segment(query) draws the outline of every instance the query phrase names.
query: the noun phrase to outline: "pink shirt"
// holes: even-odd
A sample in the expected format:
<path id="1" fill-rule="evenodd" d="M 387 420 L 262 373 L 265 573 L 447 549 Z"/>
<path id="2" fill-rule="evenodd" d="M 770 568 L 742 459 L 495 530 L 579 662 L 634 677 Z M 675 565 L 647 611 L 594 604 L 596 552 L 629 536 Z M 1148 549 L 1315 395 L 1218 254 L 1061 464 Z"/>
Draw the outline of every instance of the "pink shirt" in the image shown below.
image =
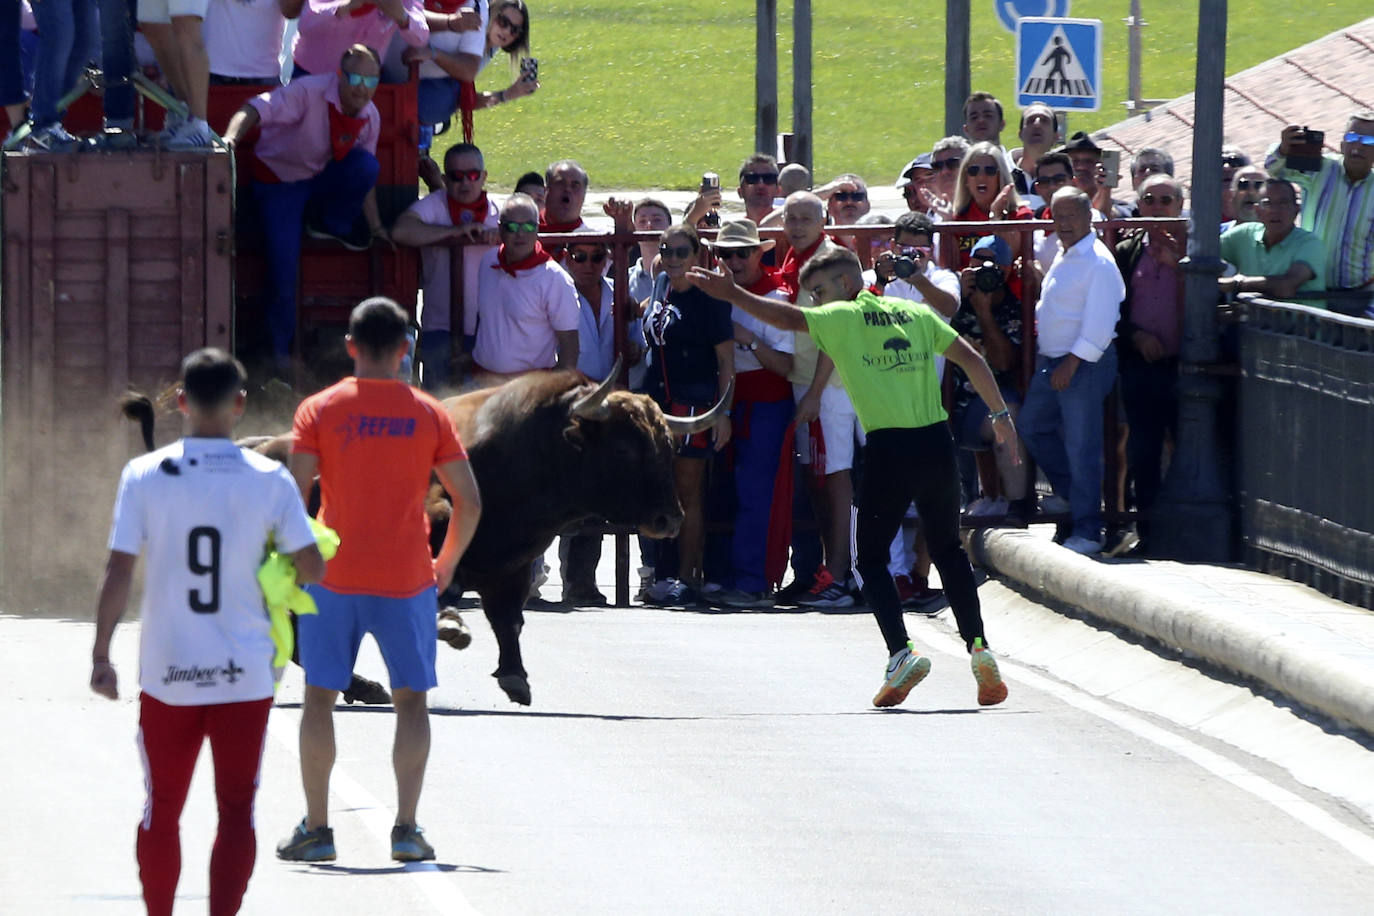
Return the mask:
<path id="1" fill-rule="evenodd" d="M 1163 264 L 1153 257 L 1152 248 L 1146 240 L 1143 253 L 1132 275 L 1132 297 L 1130 311 L 1130 323 L 1159 339 L 1166 356 L 1177 355 L 1180 351 L 1183 302 L 1179 294 L 1179 274 L 1176 266 Z"/>
<path id="2" fill-rule="evenodd" d="M 580 311 L 574 283 L 566 271 L 551 260 L 518 272 L 515 278 L 497 265 L 498 251 L 492 250 L 483 256 L 477 270 L 479 287 L 477 307 L 465 310 L 465 334 L 477 333 L 472 358 L 485 369 L 505 374 L 552 368 L 557 358 L 556 331 L 579 331 Z"/>
<path id="3" fill-rule="evenodd" d="M 293 61 L 311 75 L 332 74 L 338 69 L 344 51 L 353 43 L 362 43 L 383 56 L 393 33 L 399 33 L 405 42 L 414 47 L 425 47 L 429 39 L 429 30 L 424 18 L 423 0 L 402 0 L 409 23 L 407 28 L 399 30 L 394 20 L 379 9 L 374 9 L 362 16 L 335 15 L 339 9 L 347 5 L 347 0 L 308 0 L 299 16 L 297 33 L 292 46 Z"/>
<path id="4" fill-rule="evenodd" d="M 260 116 L 262 132 L 254 147 L 255 155 L 283 182 L 306 180 L 318 175 L 332 159 L 333 154 L 330 136 L 329 105 L 339 106 L 337 75 L 333 72 L 301 78 L 249 100 Z M 380 114 L 370 101 L 360 114 L 367 120 L 356 143 L 375 156 L 380 130 Z"/>
<path id="5" fill-rule="evenodd" d="M 421 319 L 423 330 L 450 330 L 451 249 L 443 244 L 420 247 L 424 301 Z M 495 250 L 495 246 L 468 245 L 463 248 L 463 300 L 465 311 L 474 309 L 478 300 L 478 269 L 483 256 L 488 252 Z M 408 209 L 425 224 L 444 226 L 454 225 L 447 202 L 447 191 L 439 190 L 419 199 Z M 495 229 L 499 221 L 499 207 L 488 197 L 488 213 L 482 224 Z"/>

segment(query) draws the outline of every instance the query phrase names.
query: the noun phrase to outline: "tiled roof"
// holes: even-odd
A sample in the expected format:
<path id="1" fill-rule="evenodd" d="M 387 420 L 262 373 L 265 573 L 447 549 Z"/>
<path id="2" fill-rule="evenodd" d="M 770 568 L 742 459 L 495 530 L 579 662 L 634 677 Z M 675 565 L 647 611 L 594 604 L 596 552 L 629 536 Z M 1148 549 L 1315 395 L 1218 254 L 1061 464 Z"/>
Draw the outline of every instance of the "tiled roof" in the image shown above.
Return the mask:
<path id="1" fill-rule="evenodd" d="M 1327 149 L 1339 154 L 1339 139 L 1352 112 L 1374 109 L 1374 18 L 1369 18 L 1226 79 L 1223 143 L 1239 146 L 1258 164 L 1286 124 L 1303 124 L 1325 132 Z M 1102 147 L 1123 149 L 1122 181 L 1114 197 L 1132 199 L 1126 165 L 1131 154 L 1144 147 L 1165 148 L 1175 159 L 1175 175 L 1187 186 L 1191 183 L 1194 112 L 1194 94 L 1189 94 L 1092 134 Z"/>

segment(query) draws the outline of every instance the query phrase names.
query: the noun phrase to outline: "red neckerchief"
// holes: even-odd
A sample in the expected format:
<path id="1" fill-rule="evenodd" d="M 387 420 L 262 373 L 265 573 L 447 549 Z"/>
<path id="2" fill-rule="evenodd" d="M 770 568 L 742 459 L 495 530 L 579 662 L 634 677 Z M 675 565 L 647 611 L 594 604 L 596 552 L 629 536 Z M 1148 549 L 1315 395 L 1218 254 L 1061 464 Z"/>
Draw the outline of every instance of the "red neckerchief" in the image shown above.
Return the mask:
<path id="1" fill-rule="evenodd" d="M 555 223 L 549 220 L 546 214 L 541 213 L 539 220 L 539 231 L 542 233 L 566 233 L 576 231 L 582 224 L 582 220 L 580 216 L 571 221 L 559 223 Z"/>
<path id="2" fill-rule="evenodd" d="M 811 247 L 800 253 L 795 249 L 789 249 L 779 270 L 779 277 L 781 284 L 781 288 L 785 289 L 790 300 L 795 303 L 798 297 L 799 289 L 799 274 L 801 268 L 815 253 L 826 236 L 822 235 Z"/>
<path id="3" fill-rule="evenodd" d="M 867 286 L 866 289 L 877 297 L 883 295 L 883 289 L 876 283 Z"/>
<path id="4" fill-rule="evenodd" d="M 471 223 L 482 223 L 488 215 L 489 207 L 487 195 L 484 190 L 477 200 L 471 204 L 463 204 L 457 201 L 450 195 L 445 195 L 449 214 L 454 226 L 462 226 Z"/>
<path id="5" fill-rule="evenodd" d="M 373 3 L 365 3 L 360 6 L 351 10 L 349 14 L 351 18 L 360 18 L 369 14 L 376 10 L 376 5 Z"/>
<path id="6" fill-rule="evenodd" d="M 425 0 L 424 5 L 425 9 L 432 12 L 444 14 L 451 14 L 455 13 L 465 5 L 465 0 Z"/>
<path id="7" fill-rule="evenodd" d="M 779 289 L 785 289 L 785 285 L 776 270 L 764 267 L 759 279 L 744 288 L 749 292 L 761 296 L 765 296 L 769 293 Z"/>
<path id="8" fill-rule="evenodd" d="M 492 269 L 505 270 L 510 276 L 515 277 L 518 271 L 531 268 L 552 259 L 539 242 L 536 242 L 534 252 L 517 262 L 508 262 L 506 254 L 506 247 L 503 243 L 498 249 L 497 263 L 492 265 Z"/>
<path id="9" fill-rule="evenodd" d="M 330 137 L 333 159 L 339 161 L 346 157 L 356 144 L 367 121 L 365 117 L 348 117 L 331 103 L 328 108 Z"/>

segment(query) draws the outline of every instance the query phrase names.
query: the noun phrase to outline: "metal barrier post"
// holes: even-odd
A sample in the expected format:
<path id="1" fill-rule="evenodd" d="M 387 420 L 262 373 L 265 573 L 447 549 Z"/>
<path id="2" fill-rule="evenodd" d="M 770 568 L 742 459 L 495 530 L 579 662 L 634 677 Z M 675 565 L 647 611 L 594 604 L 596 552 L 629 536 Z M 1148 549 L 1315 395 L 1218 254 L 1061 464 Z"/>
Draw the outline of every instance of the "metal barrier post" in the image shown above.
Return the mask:
<path id="1" fill-rule="evenodd" d="M 1185 275 L 1186 298 L 1184 335 L 1180 362 L 1178 444 L 1152 514 L 1151 547 L 1159 555 L 1198 562 L 1227 562 L 1236 554 L 1234 510 L 1223 472 L 1217 428 L 1218 407 L 1223 393 L 1220 378 L 1206 372 L 1216 362 L 1219 350 L 1216 328 L 1217 279 L 1221 271 L 1219 244 L 1220 208 L 1220 169 L 1211 165 L 1220 162 L 1225 61 L 1227 0 L 1202 0 L 1199 18 L 1196 81 L 1196 122 L 1192 161 L 1204 165 L 1195 171 L 1187 257 L 1180 263 Z"/>

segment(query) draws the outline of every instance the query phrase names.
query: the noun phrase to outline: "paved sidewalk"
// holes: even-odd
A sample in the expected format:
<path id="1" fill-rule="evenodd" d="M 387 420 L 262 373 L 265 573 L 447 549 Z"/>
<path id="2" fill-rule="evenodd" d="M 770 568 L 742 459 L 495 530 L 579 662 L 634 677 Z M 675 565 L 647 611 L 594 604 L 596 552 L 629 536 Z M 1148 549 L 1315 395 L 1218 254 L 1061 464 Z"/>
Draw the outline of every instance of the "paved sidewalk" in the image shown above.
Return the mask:
<path id="1" fill-rule="evenodd" d="M 1339 602 L 1301 584 L 1244 569 L 1149 560 L 1101 560 L 1085 558 L 1060 547 L 1036 530 L 989 529 L 973 533 L 972 549 L 982 562 L 997 572 L 1041 594 L 1267 685 L 1294 701 L 1374 736 L 1374 612 Z"/>

